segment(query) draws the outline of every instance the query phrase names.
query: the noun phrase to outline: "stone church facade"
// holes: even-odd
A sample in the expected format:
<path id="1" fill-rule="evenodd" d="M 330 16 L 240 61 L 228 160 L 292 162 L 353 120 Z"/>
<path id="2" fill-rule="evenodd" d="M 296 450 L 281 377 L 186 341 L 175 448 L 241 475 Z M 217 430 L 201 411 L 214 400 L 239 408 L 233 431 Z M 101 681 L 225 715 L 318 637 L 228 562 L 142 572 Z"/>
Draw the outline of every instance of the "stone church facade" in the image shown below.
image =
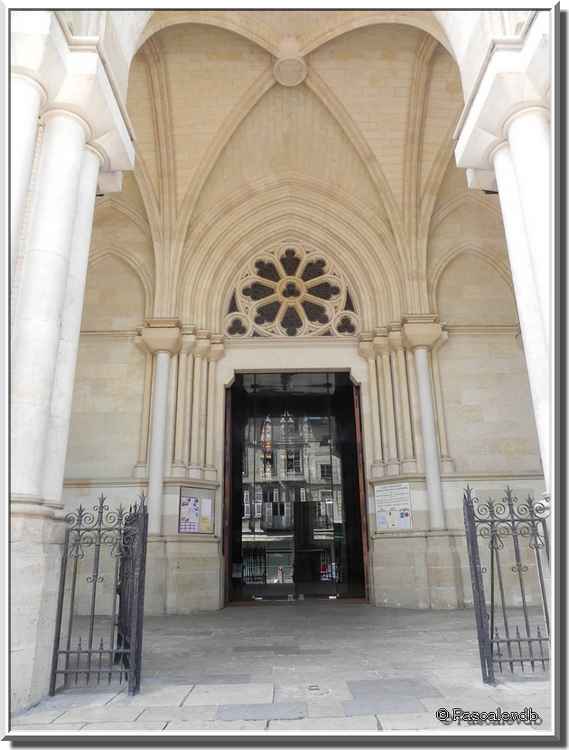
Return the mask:
<path id="1" fill-rule="evenodd" d="M 375 606 L 458 609 L 472 604 L 462 513 L 462 491 L 468 483 L 481 493 L 500 492 L 506 485 L 534 495 L 552 491 L 552 238 L 550 236 L 550 14 L 548 11 L 11 11 L 11 615 L 13 700 L 16 708 L 37 702 L 46 693 L 65 513 L 94 504 L 101 491 L 115 504 L 147 494 L 150 518 L 145 611 L 150 615 L 222 608 L 230 597 L 232 563 L 224 539 L 228 507 L 241 507 L 243 526 L 259 534 L 264 523 L 253 488 L 237 502 L 228 483 L 228 396 L 243 373 L 346 373 L 357 392 L 366 598 Z M 275 480 L 293 472 L 300 490 L 311 465 L 319 467 L 318 483 L 334 473 L 334 461 L 321 469 L 322 438 L 310 460 L 268 448 L 269 427 L 260 432 L 265 472 L 271 458 Z M 180 487 L 212 500 L 210 534 L 179 534 Z M 377 502 L 391 491 L 404 491 L 410 519 L 386 524 Z M 259 490 L 259 503 L 285 519 L 290 511 L 278 505 L 285 496 Z M 320 509 L 336 500 L 315 485 Z M 322 579 L 335 575 L 335 567 L 322 562 Z M 276 582 L 287 565 L 276 564 Z"/>

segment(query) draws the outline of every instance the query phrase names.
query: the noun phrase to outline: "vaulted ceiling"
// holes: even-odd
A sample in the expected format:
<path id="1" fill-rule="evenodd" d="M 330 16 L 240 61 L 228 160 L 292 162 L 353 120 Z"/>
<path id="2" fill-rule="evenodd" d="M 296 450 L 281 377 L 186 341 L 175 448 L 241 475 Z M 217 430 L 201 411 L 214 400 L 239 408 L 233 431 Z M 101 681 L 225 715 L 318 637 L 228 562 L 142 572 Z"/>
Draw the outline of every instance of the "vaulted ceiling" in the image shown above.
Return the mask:
<path id="1" fill-rule="evenodd" d="M 475 203 L 478 210 L 487 211 L 492 244 L 500 244 L 502 229 L 495 198 L 468 193 L 462 172 L 454 166 L 452 135 L 464 102 L 457 65 L 437 38 L 441 34 L 430 12 L 280 11 L 183 11 L 154 13 L 131 67 L 127 107 L 137 136 L 135 173 L 126 176 L 122 193 L 104 198 L 97 207 L 94 244 L 100 248 L 112 241 L 124 247 L 154 281 L 153 310 L 155 315 L 179 314 L 184 280 L 197 274 L 216 247 L 231 247 L 215 235 L 223 218 L 226 235 L 238 221 L 247 225 L 250 237 L 261 223 L 272 222 L 274 214 L 291 217 L 291 225 L 300 221 L 299 201 L 320 195 L 319 211 L 341 221 L 352 233 L 353 263 L 372 263 L 365 273 L 391 278 L 398 287 L 387 315 L 429 311 L 433 300 L 428 288 L 430 239 L 452 213 Z M 272 71 L 279 56 L 303 59 L 307 76 L 297 86 L 280 85 Z M 359 236 L 365 234 L 372 256 L 358 250 Z"/>

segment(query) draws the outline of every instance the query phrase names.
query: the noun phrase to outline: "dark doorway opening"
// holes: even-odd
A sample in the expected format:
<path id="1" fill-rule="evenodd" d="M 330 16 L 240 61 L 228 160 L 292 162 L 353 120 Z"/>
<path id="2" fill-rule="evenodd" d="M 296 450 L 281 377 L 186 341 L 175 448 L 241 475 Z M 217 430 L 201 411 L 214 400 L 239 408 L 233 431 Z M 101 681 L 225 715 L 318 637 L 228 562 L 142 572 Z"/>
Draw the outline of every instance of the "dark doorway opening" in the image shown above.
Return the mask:
<path id="1" fill-rule="evenodd" d="M 365 578 L 365 505 L 358 389 L 345 373 L 244 373 L 237 375 L 228 397 L 227 423 L 226 500 L 226 600 L 233 601 L 260 599 L 294 599 L 306 597 L 364 597 L 366 593 Z"/>

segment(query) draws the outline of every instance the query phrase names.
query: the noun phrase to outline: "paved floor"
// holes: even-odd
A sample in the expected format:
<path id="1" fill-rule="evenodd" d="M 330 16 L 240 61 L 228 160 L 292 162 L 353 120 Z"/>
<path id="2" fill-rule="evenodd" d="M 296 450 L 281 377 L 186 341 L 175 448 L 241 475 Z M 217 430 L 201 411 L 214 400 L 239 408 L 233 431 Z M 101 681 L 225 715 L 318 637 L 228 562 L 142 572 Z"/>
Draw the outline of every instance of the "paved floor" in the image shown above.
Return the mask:
<path id="1" fill-rule="evenodd" d="M 42 701 L 39 705 L 12 718 L 13 734 L 140 731 L 145 732 L 232 732 L 335 731 L 358 732 L 412 731 L 545 732 L 550 728 L 548 674 L 501 677 L 496 687 L 482 685 L 472 611 L 417 611 L 376 608 L 362 603 L 324 600 L 282 604 L 261 603 L 187 616 L 151 617 L 145 618 L 143 684 L 140 694 L 129 698 L 124 687 L 74 688 Z M 461 708 L 467 711 L 495 711 L 499 706 L 504 711 L 520 711 L 529 706 L 543 719 L 539 725 L 514 724 L 486 727 L 464 723 L 443 723 L 434 716 L 437 708 Z"/>

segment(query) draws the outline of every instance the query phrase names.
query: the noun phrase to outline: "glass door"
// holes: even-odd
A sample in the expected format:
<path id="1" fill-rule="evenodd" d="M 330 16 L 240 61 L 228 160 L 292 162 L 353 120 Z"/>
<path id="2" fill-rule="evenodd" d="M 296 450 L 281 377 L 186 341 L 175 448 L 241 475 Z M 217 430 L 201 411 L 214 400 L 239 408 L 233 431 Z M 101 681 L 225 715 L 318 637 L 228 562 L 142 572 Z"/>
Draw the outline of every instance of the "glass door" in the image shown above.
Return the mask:
<path id="1" fill-rule="evenodd" d="M 341 390 L 338 383 L 339 374 L 329 373 L 239 374 L 232 390 L 234 428 L 232 432 L 232 493 L 233 499 L 232 532 L 231 599 L 271 598 L 284 599 L 313 596 L 333 597 L 350 591 L 350 535 L 346 533 L 345 484 L 344 456 L 346 441 L 342 441 L 342 418 L 335 415 Z M 357 505 L 355 496 L 350 500 Z"/>

